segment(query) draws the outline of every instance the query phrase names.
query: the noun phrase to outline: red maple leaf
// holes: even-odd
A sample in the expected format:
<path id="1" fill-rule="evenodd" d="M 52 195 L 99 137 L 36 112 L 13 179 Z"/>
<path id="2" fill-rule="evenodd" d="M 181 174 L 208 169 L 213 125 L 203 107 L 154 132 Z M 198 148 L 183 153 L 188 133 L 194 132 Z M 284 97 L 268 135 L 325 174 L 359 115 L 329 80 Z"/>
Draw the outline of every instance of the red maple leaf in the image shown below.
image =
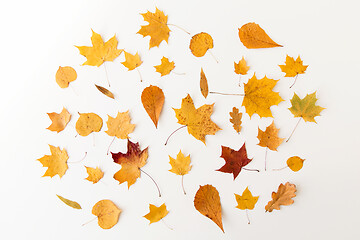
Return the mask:
<path id="1" fill-rule="evenodd" d="M 220 157 L 224 158 L 226 162 L 224 166 L 217 170 L 226 173 L 233 173 L 234 179 L 235 181 L 235 179 L 241 171 L 242 167 L 243 167 L 250 163 L 252 160 L 247 157 L 247 153 L 246 148 L 244 143 L 242 147 L 237 151 L 232 149 L 228 147 L 222 146 L 222 154 Z"/>

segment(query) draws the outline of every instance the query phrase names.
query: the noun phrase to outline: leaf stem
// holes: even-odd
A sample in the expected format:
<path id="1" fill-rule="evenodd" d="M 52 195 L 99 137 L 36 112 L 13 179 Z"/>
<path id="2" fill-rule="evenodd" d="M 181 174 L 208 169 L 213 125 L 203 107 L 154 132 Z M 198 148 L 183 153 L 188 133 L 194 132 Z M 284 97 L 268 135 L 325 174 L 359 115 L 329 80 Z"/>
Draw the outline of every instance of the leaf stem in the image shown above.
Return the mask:
<path id="1" fill-rule="evenodd" d="M 298 77 L 298 73 L 295 77 L 294 83 L 289 87 L 292 88 L 296 82 L 296 81 Z"/>
<path id="2" fill-rule="evenodd" d="M 73 84 L 69 84 L 71 88 L 75 94 L 75 95 L 79 96 L 78 93 L 77 93 L 72 85 Z"/>
<path id="3" fill-rule="evenodd" d="M 289 141 L 295 131 L 299 124 L 301 119 L 301 117 L 300 117 L 298 122 L 297 123 L 295 127 L 291 133 L 289 137 L 286 141 L 287 143 Z"/>
<path id="4" fill-rule="evenodd" d="M 267 158 L 268 147 L 266 147 L 265 154 L 265 171 L 267 171 L 267 160 L 266 162 Z"/>
<path id="5" fill-rule="evenodd" d="M 186 127 L 188 126 L 184 125 L 180 127 L 171 133 L 167 139 L 165 143 L 166 146 L 168 142 L 168 141 L 173 134 L 179 130 L 185 127 Z"/>
<path id="6" fill-rule="evenodd" d="M 166 24 L 169 26 L 173 26 L 178 28 L 182 30 L 188 34 L 189 36 L 190 34 L 190 32 L 189 32 L 183 28 L 179 26 L 174 24 L 168 24 L 170 23 Z"/>
<path id="7" fill-rule="evenodd" d="M 73 162 L 66 162 L 71 164 L 75 163 L 78 163 L 82 161 L 86 158 L 87 154 L 87 152 L 85 152 L 85 154 L 83 158 L 81 160 Z"/>
<path id="8" fill-rule="evenodd" d="M 246 209 L 246 214 L 248 222 L 249 225 L 250 223 L 250 219 L 248 213 L 248 209 Z"/>
<path id="9" fill-rule="evenodd" d="M 109 155 L 110 149 L 110 148 L 116 137 L 115 135 L 111 142 L 109 146 L 107 151 L 107 155 Z"/>
<path id="10" fill-rule="evenodd" d="M 96 217 L 87 222 L 81 225 L 83 226 L 87 225 L 87 224 L 92 222 L 98 218 L 99 217 Z"/>
<path id="11" fill-rule="evenodd" d="M 259 171 L 261 170 L 255 169 L 241 168 L 248 171 L 252 171 L 261 172 Z"/>
<path id="12" fill-rule="evenodd" d="M 288 168 L 288 166 L 287 166 L 277 169 L 273 169 L 273 171 L 278 171 L 282 170 L 286 168 Z"/>
<path id="13" fill-rule="evenodd" d="M 208 92 L 212 94 L 226 95 L 241 96 L 245 96 L 245 94 L 240 94 L 226 93 L 216 92 L 210 91 L 212 92 Z"/>
<path id="14" fill-rule="evenodd" d="M 175 230 L 169 226 L 163 219 L 164 218 L 161 219 L 164 225 L 171 230 Z"/>
<path id="15" fill-rule="evenodd" d="M 108 76 L 108 74 L 105 62 L 103 64 L 105 70 L 107 82 L 109 86 L 110 87 L 111 87 L 110 84 Z"/>
<path id="16" fill-rule="evenodd" d="M 181 183 L 184 195 L 186 195 L 186 193 L 184 187 L 183 181 L 184 177 L 184 175 L 182 175 L 181 178 Z"/>
<path id="17" fill-rule="evenodd" d="M 142 82 L 143 81 L 142 76 L 139 69 L 137 67 L 136 69 L 140 77 L 140 81 Z"/>
<path id="18" fill-rule="evenodd" d="M 159 188 L 157 184 L 153 178 L 147 173 L 140 168 L 139 169 L 140 171 L 148 176 L 154 183 L 155 184 L 159 194 L 159 197 L 161 197 L 161 193 Z"/>
<path id="19" fill-rule="evenodd" d="M 177 75 L 186 75 L 186 73 L 180 73 L 173 71 L 171 72 Z"/>
<path id="20" fill-rule="evenodd" d="M 219 63 L 218 59 L 217 59 L 210 49 L 208 50 L 211 55 L 217 63 Z"/>

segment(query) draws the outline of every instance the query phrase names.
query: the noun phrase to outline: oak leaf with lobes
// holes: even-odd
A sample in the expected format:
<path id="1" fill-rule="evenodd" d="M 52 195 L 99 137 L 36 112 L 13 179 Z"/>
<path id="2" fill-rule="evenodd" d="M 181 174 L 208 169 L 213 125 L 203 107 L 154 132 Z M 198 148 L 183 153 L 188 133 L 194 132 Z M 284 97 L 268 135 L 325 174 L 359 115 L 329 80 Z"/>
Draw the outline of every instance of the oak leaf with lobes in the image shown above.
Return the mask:
<path id="1" fill-rule="evenodd" d="M 151 204 L 149 204 L 149 213 L 144 216 L 144 217 L 150 221 L 149 224 L 151 224 L 159 221 L 162 219 L 169 213 L 167 209 L 165 203 L 160 206 L 161 207 L 156 207 L 155 205 Z"/>
<path id="2" fill-rule="evenodd" d="M 230 117 L 230 121 L 233 125 L 233 127 L 237 133 L 240 133 L 242 126 L 241 127 L 242 120 L 241 122 L 242 114 L 243 113 L 239 113 L 239 109 L 235 107 L 234 106 L 232 112 L 229 113 L 231 118 Z"/>
<path id="3" fill-rule="evenodd" d="M 273 41 L 259 25 L 255 23 L 248 23 L 239 28 L 239 37 L 244 46 L 250 49 L 265 48 L 282 47 L 282 46 Z"/>
<path id="4" fill-rule="evenodd" d="M 296 187 L 295 185 L 288 182 L 287 183 L 279 185 L 278 190 L 277 192 L 272 192 L 272 200 L 268 202 L 268 203 L 265 207 L 266 212 L 272 212 L 274 209 L 279 210 L 281 205 L 290 205 L 294 203 L 294 201 L 292 198 L 296 196 Z"/>
<path id="5" fill-rule="evenodd" d="M 67 162 L 68 158 L 68 155 L 66 150 L 65 149 L 61 150 L 59 147 L 55 147 L 49 144 L 51 155 L 46 155 L 39 159 L 37 160 L 42 163 L 43 167 L 48 167 L 48 168 L 43 176 L 43 177 L 48 176 L 52 177 L 58 174 L 60 178 L 64 175 L 68 168 Z"/>
<path id="6" fill-rule="evenodd" d="M 71 116 L 71 114 L 66 110 L 68 109 L 63 108 L 61 112 L 59 114 L 55 112 L 49 113 L 47 113 L 52 122 L 52 123 L 47 129 L 51 131 L 55 131 L 59 133 L 60 132 L 65 129 L 66 126 L 70 120 Z"/>
<path id="7" fill-rule="evenodd" d="M 165 98 L 164 94 L 161 88 L 154 86 L 150 85 L 150 86 L 144 89 L 141 96 L 141 100 L 144 108 L 156 127 L 157 128 L 159 118 L 164 104 Z"/>
<path id="8" fill-rule="evenodd" d="M 122 211 L 122 210 L 117 207 L 111 200 L 102 200 L 98 202 L 93 206 L 92 210 L 92 214 L 98 217 L 98 224 L 101 228 L 105 229 L 109 229 L 111 228 L 118 222 L 119 216 Z"/>

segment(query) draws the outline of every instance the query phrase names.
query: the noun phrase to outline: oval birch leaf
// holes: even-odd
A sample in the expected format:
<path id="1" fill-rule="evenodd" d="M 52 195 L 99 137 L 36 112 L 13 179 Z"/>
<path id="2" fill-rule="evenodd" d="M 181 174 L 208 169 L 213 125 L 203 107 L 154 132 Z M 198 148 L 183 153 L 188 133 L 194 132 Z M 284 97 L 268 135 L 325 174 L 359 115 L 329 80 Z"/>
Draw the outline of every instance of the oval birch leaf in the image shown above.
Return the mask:
<path id="1" fill-rule="evenodd" d="M 248 23 L 239 28 L 239 38 L 246 48 L 251 49 L 265 48 L 282 47 L 282 45 L 280 45 L 273 41 L 259 25 L 255 23 Z"/>
<path id="2" fill-rule="evenodd" d="M 67 205 L 73 208 L 78 209 L 82 209 L 80 205 L 77 202 L 73 201 L 70 200 L 63 197 L 59 195 L 56 195 L 59 199 Z"/>
<path id="3" fill-rule="evenodd" d="M 108 97 L 112 98 L 113 100 L 114 98 L 114 96 L 112 92 L 111 92 L 107 89 L 103 87 L 99 86 L 95 84 L 96 88 L 102 93 Z"/>
<path id="4" fill-rule="evenodd" d="M 205 99 L 206 98 L 207 98 L 209 90 L 208 89 L 208 84 L 207 79 L 204 72 L 203 73 L 203 69 L 201 67 L 200 82 L 200 88 L 201 92 Z"/>
<path id="5" fill-rule="evenodd" d="M 144 89 L 141 96 L 141 99 L 143 106 L 153 122 L 157 129 L 158 120 L 164 104 L 165 97 L 163 91 L 159 87 L 150 85 L 150 86 Z"/>

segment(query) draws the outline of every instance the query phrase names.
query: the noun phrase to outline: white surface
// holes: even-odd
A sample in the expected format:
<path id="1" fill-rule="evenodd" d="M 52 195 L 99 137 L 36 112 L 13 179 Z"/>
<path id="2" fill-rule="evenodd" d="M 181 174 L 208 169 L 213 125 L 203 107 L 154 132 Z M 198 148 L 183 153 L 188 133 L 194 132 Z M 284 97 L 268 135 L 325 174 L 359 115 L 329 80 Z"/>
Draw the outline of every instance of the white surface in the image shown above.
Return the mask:
<path id="1" fill-rule="evenodd" d="M 358 93 L 360 88 L 359 69 L 359 1 L 279 1 L 212 1 L 66 1 L 32 1 L 6 1 L 1 8 L 2 35 L 0 47 L 1 57 L 1 157 L 1 202 L 0 235 L 2 239 L 241 239 L 358 239 L 360 170 Z M 249 156 L 255 158 L 249 167 L 263 169 L 265 149 L 257 146 L 257 125 L 263 129 L 271 122 L 271 118 L 244 117 L 242 134 L 237 135 L 228 120 L 231 107 L 241 107 L 241 98 L 213 95 L 204 100 L 199 91 L 199 71 L 203 67 L 212 91 L 237 92 L 238 77 L 233 71 L 233 62 L 240 60 L 244 55 L 252 69 L 244 81 L 255 72 L 260 79 L 265 75 L 280 80 L 275 88 L 286 101 L 271 109 L 281 137 L 287 137 L 297 121 L 287 109 L 294 91 L 302 97 L 317 90 L 318 105 L 326 108 L 317 119 L 318 124 L 301 122 L 291 141 L 280 146 L 277 152 L 268 151 L 268 165 L 270 169 L 284 166 L 288 156 L 298 155 L 306 159 L 304 167 L 299 173 L 288 171 L 255 173 L 243 171 L 234 182 L 231 175 L 215 171 L 225 163 L 220 157 L 221 144 L 238 150 L 245 140 Z M 119 185 L 111 177 L 119 168 L 105 152 L 112 138 L 103 133 L 107 128 L 105 123 L 102 132 L 95 134 L 95 148 L 92 136 L 74 138 L 77 112 L 97 112 L 105 122 L 108 114 L 112 115 L 129 109 L 136 128 L 130 139 L 140 142 L 141 149 L 150 146 L 148 163 L 143 169 L 153 176 L 161 187 L 163 197 L 158 199 L 154 184 L 144 175 L 128 190 L 125 184 Z M 128 71 L 121 65 L 124 55 L 106 64 L 116 101 L 106 98 L 95 90 L 94 83 L 106 86 L 104 67 L 79 66 L 86 60 L 73 45 L 90 45 L 91 28 L 102 35 L 106 41 L 116 33 L 120 47 L 132 53 L 139 52 L 144 63 L 140 68 L 144 80 L 141 84 L 136 71 Z M 162 43 L 159 48 L 148 49 L 149 40 L 136 33 L 144 23 L 140 13 L 154 10 L 156 6 L 169 16 L 169 22 L 187 29 L 193 34 L 203 31 L 212 35 L 215 46 L 212 52 L 220 60 L 218 65 L 209 53 L 201 58 L 194 58 L 188 48 L 190 37 L 173 26 L 168 44 Z M 215 109 L 212 118 L 223 130 L 206 138 L 206 146 L 183 130 L 174 135 L 167 146 L 163 145 L 166 138 L 178 125 L 172 107 L 178 108 L 187 93 L 191 94 L 197 107 L 215 102 Z M 199 185 L 212 184 L 219 190 L 222 204 L 225 234 L 211 221 L 197 212 L 193 206 L 193 197 Z M 65 147 L 69 154 L 69 162 L 77 161 L 88 151 L 86 161 L 71 165 L 63 178 L 41 178 L 46 169 L 36 160 L 49 152 L 48 144 Z M 262 26 L 269 35 L 285 48 L 248 50 L 239 41 L 237 28 L 252 20 Z M 95 221 L 82 227 L 82 223 L 92 219 L 91 208 L 100 199 L 112 199 L 123 211 L 117 225 L 110 230 L 102 230 Z M 157 131 L 142 106 L 140 96 L 142 89 L 150 84 L 157 85 L 163 89 L 166 97 L 164 108 Z M 296 183 L 298 190 L 294 205 L 269 213 L 264 213 L 264 207 L 279 184 L 287 181 Z M 168 155 L 175 156 L 180 149 L 191 156 L 193 169 L 184 179 L 188 195 L 183 196 L 180 185 L 180 177 L 169 172 Z M 285 78 L 278 65 L 285 61 L 286 54 L 295 57 L 300 54 L 308 68 L 306 74 L 300 76 L 295 86 L 288 90 L 293 78 Z M 245 212 L 235 208 L 234 193 L 241 194 L 247 185 L 260 198 L 254 210 L 249 212 L 252 223 L 248 226 Z M 60 112 L 64 105 L 74 115 L 65 131 L 58 134 L 45 130 L 50 124 L 46 112 Z M 74 66 L 79 78 L 71 84 L 78 95 L 70 88 L 60 90 L 54 79 L 57 68 L 65 65 Z M 165 201 L 170 212 L 164 220 L 175 230 L 170 230 L 161 222 L 150 225 L 142 216 L 148 213 L 148 203 L 159 205 Z M 152 66 L 160 64 L 161 56 L 166 56 L 175 61 L 175 71 L 187 75 L 171 75 L 161 78 Z M 87 175 L 84 166 L 99 166 L 106 172 L 103 181 L 94 185 L 84 179 Z M 67 207 L 56 198 L 55 193 L 76 201 L 84 208 L 80 211 Z M 126 151 L 126 140 L 116 140 L 111 151 Z"/>

